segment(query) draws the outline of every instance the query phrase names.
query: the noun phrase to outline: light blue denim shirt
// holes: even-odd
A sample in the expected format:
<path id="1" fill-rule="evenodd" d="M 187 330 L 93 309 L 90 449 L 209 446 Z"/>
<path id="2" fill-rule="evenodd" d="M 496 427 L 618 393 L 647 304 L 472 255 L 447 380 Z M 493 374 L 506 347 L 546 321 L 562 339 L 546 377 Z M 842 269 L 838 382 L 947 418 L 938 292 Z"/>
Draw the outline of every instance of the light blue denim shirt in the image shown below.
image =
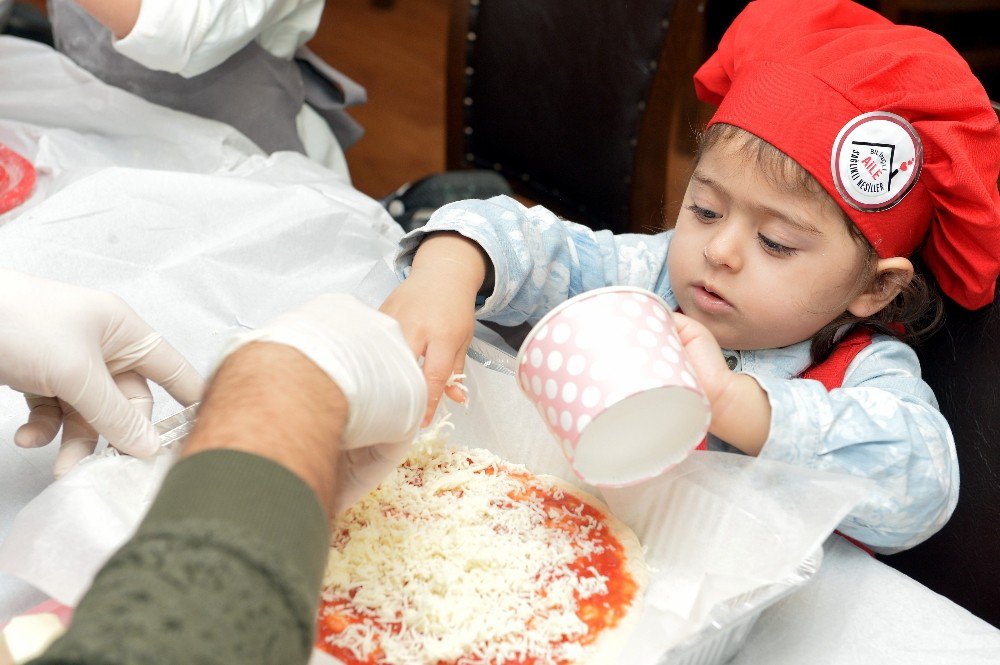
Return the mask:
<path id="1" fill-rule="evenodd" d="M 748 351 L 723 350 L 731 369 L 752 375 L 767 392 L 772 410 L 770 433 L 759 456 L 812 468 L 860 476 L 876 480 L 876 489 L 841 522 L 840 531 L 886 553 L 914 546 L 940 529 L 954 511 L 959 487 L 957 458 L 950 427 L 938 409 L 934 393 L 921 378 L 919 362 L 912 349 L 894 338 L 875 334 L 872 341 L 849 365 L 842 387 L 828 392 L 819 381 L 796 378 L 811 364 L 808 340 L 784 348 Z M 629 285 L 654 291 L 675 309 L 677 304 L 668 279 L 667 260 L 672 230 L 655 235 L 613 234 L 562 220 L 541 206 L 527 208 L 505 196 L 485 201 L 462 201 L 439 209 L 425 226 L 403 237 L 395 265 L 399 278 L 407 276 L 415 250 L 425 235 L 437 231 L 455 231 L 481 245 L 492 261 L 495 280 L 492 295 L 477 302 L 477 317 L 509 326 L 536 322 L 556 305 L 581 292 L 610 285 Z M 725 443 L 710 436 L 709 449 L 736 451 Z"/>

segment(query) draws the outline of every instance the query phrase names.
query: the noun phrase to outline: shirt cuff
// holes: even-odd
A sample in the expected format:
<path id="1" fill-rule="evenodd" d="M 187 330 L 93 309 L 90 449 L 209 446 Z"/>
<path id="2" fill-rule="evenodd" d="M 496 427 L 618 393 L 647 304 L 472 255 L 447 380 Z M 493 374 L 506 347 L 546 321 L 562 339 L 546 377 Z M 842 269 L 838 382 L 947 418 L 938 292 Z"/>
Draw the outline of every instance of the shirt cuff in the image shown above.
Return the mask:
<path id="1" fill-rule="evenodd" d="M 329 542 L 329 529 L 326 516 L 313 491 L 293 473 L 282 466 L 263 457 L 233 450 L 209 450 L 182 459 L 167 475 L 158 495 L 138 530 L 137 537 L 147 532 L 156 532 L 178 522 L 194 519 L 218 521 L 268 543 L 281 560 L 298 568 L 302 574 L 294 578 L 303 581 L 302 596 L 315 595 L 320 587 L 326 565 Z"/>
<path id="2" fill-rule="evenodd" d="M 820 443 L 819 434 L 821 427 L 809 423 L 811 412 L 814 417 L 821 418 L 822 413 L 815 413 L 818 407 L 815 402 L 797 400 L 797 392 L 791 385 L 795 380 L 758 375 L 754 373 L 745 373 L 757 381 L 766 394 L 771 408 L 770 427 L 768 435 L 758 457 L 790 463 L 811 466 L 810 461 L 817 456 Z"/>
<path id="3" fill-rule="evenodd" d="M 448 205 L 438 210 L 425 225 L 406 234 L 400 241 L 399 249 L 394 260 L 394 270 L 400 280 L 408 278 L 415 254 L 419 246 L 428 235 L 437 232 L 452 232 L 460 234 L 479 245 L 487 255 L 491 264 L 488 268 L 487 275 L 493 275 L 493 284 L 488 296 L 477 295 L 475 315 L 478 318 L 497 313 L 503 306 L 502 299 L 497 287 L 506 279 L 505 264 L 503 260 L 498 261 L 493 250 L 492 234 L 485 229 L 490 228 L 487 219 L 477 213 Z M 473 216 L 467 221 L 462 220 L 468 216 Z"/>

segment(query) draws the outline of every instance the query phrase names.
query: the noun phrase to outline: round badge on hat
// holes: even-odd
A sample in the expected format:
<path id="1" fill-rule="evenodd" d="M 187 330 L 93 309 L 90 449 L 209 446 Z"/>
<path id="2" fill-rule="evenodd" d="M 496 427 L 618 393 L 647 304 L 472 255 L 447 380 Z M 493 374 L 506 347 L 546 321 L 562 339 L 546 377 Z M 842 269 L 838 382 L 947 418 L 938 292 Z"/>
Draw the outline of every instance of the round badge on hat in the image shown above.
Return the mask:
<path id="1" fill-rule="evenodd" d="M 910 123 L 896 114 L 879 111 L 862 114 L 849 121 L 840 131 L 834 143 L 831 165 L 834 181 L 840 194 L 849 205 L 860 211 L 871 212 L 887 210 L 897 204 L 911 189 L 918 179 L 922 165 L 923 152 L 921 141 Z"/>

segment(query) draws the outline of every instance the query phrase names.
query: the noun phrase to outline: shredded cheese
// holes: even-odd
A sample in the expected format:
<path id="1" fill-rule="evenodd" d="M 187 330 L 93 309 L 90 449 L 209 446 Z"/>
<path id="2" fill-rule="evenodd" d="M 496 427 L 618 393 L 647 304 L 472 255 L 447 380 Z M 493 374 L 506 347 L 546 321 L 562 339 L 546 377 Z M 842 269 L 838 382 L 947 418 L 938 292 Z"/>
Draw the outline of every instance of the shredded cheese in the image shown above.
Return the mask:
<path id="1" fill-rule="evenodd" d="M 459 389 L 463 396 L 461 403 L 464 408 L 468 410 L 470 403 L 470 395 L 469 388 L 463 382 L 466 377 L 466 374 L 453 372 L 446 381 L 445 388 L 454 387 Z"/>
<path id="2" fill-rule="evenodd" d="M 540 664 L 578 661 L 588 648 L 572 641 L 586 635 L 589 627 L 576 615 L 578 600 L 607 592 L 607 579 L 592 567 L 581 575 L 568 566 L 582 557 L 604 550 L 587 536 L 606 527 L 596 519 L 574 511 L 574 529 L 552 528 L 560 513 L 524 488 L 535 481 L 522 466 L 510 464 L 482 449 L 445 449 L 443 435 L 450 423 L 445 418 L 416 442 L 408 459 L 374 492 L 337 518 L 322 596 L 328 607 L 350 607 L 355 616 L 370 617 L 383 626 L 399 626 L 399 630 L 378 630 L 368 622 L 355 623 L 328 638 L 365 663 L 380 649 L 379 664 L 458 662 L 462 665 L 482 665 L 534 658 Z"/>

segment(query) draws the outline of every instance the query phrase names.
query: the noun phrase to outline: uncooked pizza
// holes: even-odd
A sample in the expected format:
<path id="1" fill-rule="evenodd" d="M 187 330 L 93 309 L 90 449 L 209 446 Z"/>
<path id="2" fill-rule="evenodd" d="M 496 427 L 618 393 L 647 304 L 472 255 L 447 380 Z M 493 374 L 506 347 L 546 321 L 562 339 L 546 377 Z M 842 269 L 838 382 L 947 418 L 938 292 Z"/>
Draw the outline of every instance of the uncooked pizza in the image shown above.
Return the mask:
<path id="1" fill-rule="evenodd" d="M 337 518 L 318 619 L 318 647 L 347 664 L 438 665 L 562 665 L 613 661 L 639 616 L 641 592 L 648 576 L 638 540 L 600 501 L 551 476 L 537 476 L 482 449 L 446 449 L 441 446 L 420 446 L 377 490 Z"/>

